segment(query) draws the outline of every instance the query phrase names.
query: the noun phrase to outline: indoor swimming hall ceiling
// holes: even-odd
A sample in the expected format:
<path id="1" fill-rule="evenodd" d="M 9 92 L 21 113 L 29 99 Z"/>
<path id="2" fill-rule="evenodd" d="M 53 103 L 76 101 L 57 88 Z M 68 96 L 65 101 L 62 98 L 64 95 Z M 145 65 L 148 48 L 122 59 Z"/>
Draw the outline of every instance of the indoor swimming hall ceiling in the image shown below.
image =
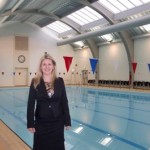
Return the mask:
<path id="1" fill-rule="evenodd" d="M 98 46 L 104 44 L 121 40 L 120 36 L 120 32 L 124 31 L 132 39 L 145 36 L 149 36 L 150 28 L 150 0 L 0 0 L 0 25 L 10 22 L 16 22 L 31 23 L 36 25 L 42 28 L 47 28 L 58 40 L 57 45 L 71 44 L 75 49 L 83 48 L 84 47 L 89 46 L 89 39 L 93 42 Z"/>

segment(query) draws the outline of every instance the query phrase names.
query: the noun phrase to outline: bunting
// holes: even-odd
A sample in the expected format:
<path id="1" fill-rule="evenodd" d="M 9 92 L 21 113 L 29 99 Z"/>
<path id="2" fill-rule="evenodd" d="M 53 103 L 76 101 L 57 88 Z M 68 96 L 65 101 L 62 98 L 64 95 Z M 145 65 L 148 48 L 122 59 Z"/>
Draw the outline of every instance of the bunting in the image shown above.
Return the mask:
<path id="1" fill-rule="evenodd" d="M 96 69 L 96 65 L 98 61 L 98 59 L 90 59 L 90 64 L 92 69 L 93 75 Z"/>
<path id="2" fill-rule="evenodd" d="M 148 64 L 149 72 L 150 70 L 150 64 Z"/>
<path id="3" fill-rule="evenodd" d="M 65 64 L 67 72 L 69 71 L 70 66 L 72 62 L 73 57 L 63 56 L 64 60 L 65 60 Z"/>
<path id="4" fill-rule="evenodd" d="M 134 62 L 133 64 L 132 62 L 132 66 L 134 73 L 135 73 L 137 65 L 138 64 Z"/>

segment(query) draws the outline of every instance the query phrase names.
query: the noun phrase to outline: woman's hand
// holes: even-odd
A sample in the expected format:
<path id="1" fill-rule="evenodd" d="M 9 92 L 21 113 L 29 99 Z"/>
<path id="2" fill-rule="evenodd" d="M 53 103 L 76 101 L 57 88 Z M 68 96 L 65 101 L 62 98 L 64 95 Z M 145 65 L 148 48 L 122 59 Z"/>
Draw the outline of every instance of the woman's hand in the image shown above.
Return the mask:
<path id="1" fill-rule="evenodd" d="M 65 126 L 65 130 L 70 130 L 71 126 Z"/>
<path id="2" fill-rule="evenodd" d="M 32 133 L 36 132 L 35 131 L 35 128 L 28 128 L 28 130 Z"/>

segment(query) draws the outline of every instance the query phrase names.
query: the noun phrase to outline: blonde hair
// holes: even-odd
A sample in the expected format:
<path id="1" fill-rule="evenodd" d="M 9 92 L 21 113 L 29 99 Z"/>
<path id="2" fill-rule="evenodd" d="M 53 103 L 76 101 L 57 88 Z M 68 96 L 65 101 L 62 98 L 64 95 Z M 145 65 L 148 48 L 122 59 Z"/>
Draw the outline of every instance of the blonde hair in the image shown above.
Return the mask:
<path id="1" fill-rule="evenodd" d="M 55 67 L 56 69 L 56 64 L 55 60 L 50 56 L 52 55 L 50 55 L 46 53 L 47 54 L 43 54 L 45 55 L 41 57 L 40 62 L 39 64 L 37 73 L 35 77 L 34 78 L 34 88 L 35 88 L 40 84 L 40 80 L 41 80 L 43 74 L 42 73 L 41 68 L 42 62 L 46 59 L 47 59 L 51 60 L 54 66 L 54 71 L 53 69 L 52 73 L 50 77 L 52 86 L 54 86 L 54 84 L 56 77 L 56 71 Z"/>

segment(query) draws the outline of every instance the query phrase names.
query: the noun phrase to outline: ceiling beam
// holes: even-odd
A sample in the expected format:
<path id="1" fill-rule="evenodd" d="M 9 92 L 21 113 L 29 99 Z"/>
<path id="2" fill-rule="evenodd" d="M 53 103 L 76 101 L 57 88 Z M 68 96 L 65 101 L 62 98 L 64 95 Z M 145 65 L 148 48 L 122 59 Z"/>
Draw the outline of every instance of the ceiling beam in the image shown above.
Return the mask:
<path id="1" fill-rule="evenodd" d="M 84 40 L 98 36 L 99 36 L 111 33 L 118 32 L 123 30 L 127 30 L 127 29 L 136 27 L 141 26 L 147 24 L 149 24 L 150 22 L 150 16 L 144 16 L 133 20 L 121 22 L 122 23 L 115 24 L 102 29 L 98 29 L 98 30 L 91 32 L 81 34 L 83 35 L 78 35 L 74 37 L 69 39 L 63 40 L 58 41 L 57 44 L 58 46 L 72 43 L 77 41 Z"/>

